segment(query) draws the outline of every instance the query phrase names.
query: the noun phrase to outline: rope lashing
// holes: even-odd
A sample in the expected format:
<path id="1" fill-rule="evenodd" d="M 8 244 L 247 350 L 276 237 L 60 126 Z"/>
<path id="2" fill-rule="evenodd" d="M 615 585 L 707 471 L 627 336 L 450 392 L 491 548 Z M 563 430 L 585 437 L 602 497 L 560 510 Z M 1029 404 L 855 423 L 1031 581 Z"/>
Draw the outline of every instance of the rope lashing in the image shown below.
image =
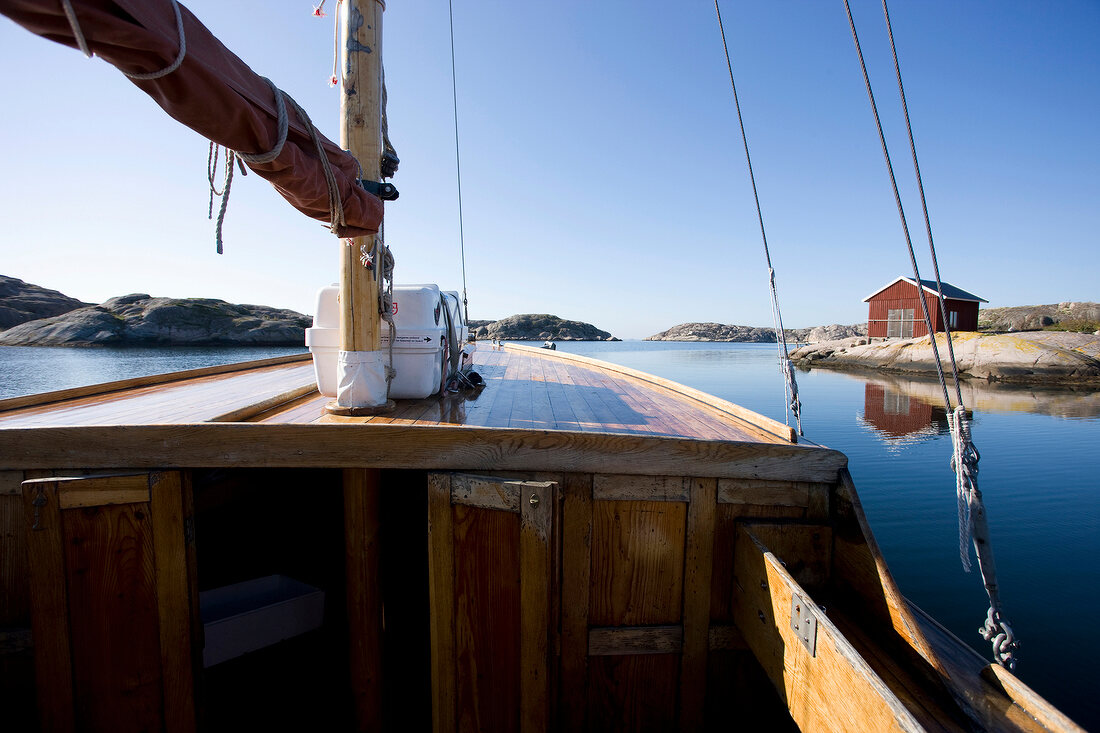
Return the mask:
<path id="1" fill-rule="evenodd" d="M 89 47 L 70 0 L 61 0 L 61 4 L 74 36 L 80 50 L 87 58 L 91 58 L 93 54 Z"/>
<path id="2" fill-rule="evenodd" d="M 785 409 L 785 418 L 788 426 L 793 412 L 799 436 L 803 434 L 800 415 L 801 405 L 797 395 L 797 386 L 789 355 L 775 281 L 775 275 L 770 255 L 758 192 L 752 165 L 748 142 L 726 38 L 718 1 L 715 0 L 714 4 L 739 124 L 751 184 L 753 193 L 768 271 L 773 317 L 778 353 L 778 362 L 785 381 L 785 395 L 787 402 Z"/>
<path id="3" fill-rule="evenodd" d="M 965 572 L 971 572 L 970 548 L 973 538 L 971 514 L 971 503 L 977 487 L 978 465 L 980 455 L 970 438 L 970 432 L 964 406 L 959 405 L 948 417 L 953 447 L 951 466 L 956 475 L 956 481 L 958 511 L 960 558 Z M 981 492 L 977 493 L 979 503 Z"/>
<path id="4" fill-rule="evenodd" d="M 273 148 L 265 153 L 250 154 L 237 151 L 236 155 L 250 165 L 265 164 L 272 162 L 280 155 L 287 139 L 289 125 L 287 112 L 284 97 L 290 98 L 267 77 L 261 77 L 270 87 L 275 101 L 277 118 L 277 140 Z"/>
<path id="5" fill-rule="evenodd" d="M 321 163 L 329 194 L 330 224 L 331 230 L 334 234 L 345 226 L 342 198 L 328 158 L 326 154 L 318 132 L 305 111 L 291 96 L 280 90 L 280 94 L 291 104 L 299 119 L 308 129 L 318 154 Z"/>
<path id="6" fill-rule="evenodd" d="M 146 73 L 130 73 L 123 71 L 123 74 L 132 79 L 141 81 L 157 79 L 172 73 L 178 69 L 183 62 L 186 55 L 186 39 L 181 11 L 177 0 L 170 0 L 175 16 L 179 41 L 179 50 L 177 56 L 172 64 L 158 71 Z"/>
<path id="7" fill-rule="evenodd" d="M 978 463 L 981 455 L 971 441 L 970 428 L 963 405 L 959 405 L 948 416 L 953 446 L 952 469 L 956 472 L 957 486 L 960 556 L 964 569 L 971 572 L 969 549 L 973 546 L 990 604 L 985 623 L 978 631 L 985 640 L 991 642 L 995 660 L 1011 670 L 1015 668 L 1019 644 L 1003 615 L 996 576 L 996 570 L 986 512 L 978 482 Z"/>
<path id="8" fill-rule="evenodd" d="M 140 81 L 160 78 L 176 71 L 182 63 L 186 55 L 186 38 L 181 10 L 177 0 L 169 0 L 174 11 L 179 42 L 179 50 L 173 62 L 161 70 L 145 73 L 131 73 L 123 71 L 122 73 L 129 78 Z M 91 58 L 93 54 L 87 41 L 70 0 L 61 0 L 61 5 L 80 50 L 86 57 Z"/>

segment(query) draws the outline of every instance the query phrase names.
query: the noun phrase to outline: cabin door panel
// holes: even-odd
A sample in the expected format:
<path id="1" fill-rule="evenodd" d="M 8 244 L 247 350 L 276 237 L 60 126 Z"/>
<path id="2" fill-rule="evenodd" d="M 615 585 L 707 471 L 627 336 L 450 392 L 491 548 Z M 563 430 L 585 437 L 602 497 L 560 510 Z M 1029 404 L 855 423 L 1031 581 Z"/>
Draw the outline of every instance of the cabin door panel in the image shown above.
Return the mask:
<path id="1" fill-rule="evenodd" d="M 436 731 L 506 730 L 545 731 L 550 724 L 550 675 L 553 517 L 557 484 L 550 482 L 533 482 L 454 474 L 429 475 L 429 552 L 432 659 L 433 726 Z"/>
<path id="2" fill-rule="evenodd" d="M 22 490 L 26 517 L 39 715 L 43 730 L 186 731 L 194 729 L 191 608 L 184 530 L 183 489 L 179 472 L 149 474 L 43 479 L 23 482 Z"/>

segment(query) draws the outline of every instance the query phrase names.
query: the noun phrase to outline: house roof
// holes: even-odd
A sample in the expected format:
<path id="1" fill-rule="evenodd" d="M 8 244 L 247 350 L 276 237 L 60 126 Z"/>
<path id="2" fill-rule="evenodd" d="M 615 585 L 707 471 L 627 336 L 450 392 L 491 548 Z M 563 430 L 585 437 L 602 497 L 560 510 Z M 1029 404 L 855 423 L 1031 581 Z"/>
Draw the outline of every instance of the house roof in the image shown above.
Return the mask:
<path id="1" fill-rule="evenodd" d="M 987 300 L 941 280 L 944 298 L 954 300 L 987 303 Z M 880 293 L 899 282 L 904 281 L 915 286 L 917 281 L 913 278 L 900 276 L 872 293 L 863 299 L 863 302 L 867 302 Z M 921 279 L 921 284 L 926 292 L 934 296 L 939 296 L 935 280 Z"/>

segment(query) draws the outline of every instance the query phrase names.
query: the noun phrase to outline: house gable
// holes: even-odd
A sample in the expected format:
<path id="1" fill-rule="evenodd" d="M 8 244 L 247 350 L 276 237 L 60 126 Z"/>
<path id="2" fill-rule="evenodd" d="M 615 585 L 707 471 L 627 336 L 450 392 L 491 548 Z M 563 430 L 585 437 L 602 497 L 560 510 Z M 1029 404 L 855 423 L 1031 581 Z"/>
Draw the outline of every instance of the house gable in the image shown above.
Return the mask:
<path id="1" fill-rule="evenodd" d="M 951 284 L 941 281 L 944 299 L 968 302 L 987 303 L 988 301 Z M 868 302 L 880 294 L 898 283 L 903 281 L 916 288 L 917 283 L 915 279 L 904 276 L 899 277 L 883 286 L 871 294 L 864 298 L 862 302 Z M 922 279 L 921 283 L 925 291 L 931 295 L 938 298 L 938 294 L 935 281 Z"/>

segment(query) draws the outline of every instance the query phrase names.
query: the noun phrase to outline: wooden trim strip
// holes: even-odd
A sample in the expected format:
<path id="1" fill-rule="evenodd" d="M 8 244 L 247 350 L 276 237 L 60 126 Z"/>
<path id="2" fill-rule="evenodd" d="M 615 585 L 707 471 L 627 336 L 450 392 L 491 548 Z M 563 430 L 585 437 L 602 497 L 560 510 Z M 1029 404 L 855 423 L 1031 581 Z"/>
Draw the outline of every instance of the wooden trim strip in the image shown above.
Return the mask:
<path id="1" fill-rule="evenodd" d="M 605 501 L 626 502 L 630 501 L 647 502 L 686 502 L 690 492 L 684 487 L 684 479 L 678 475 L 630 475 L 607 473 L 598 473 L 592 479 L 592 499 L 596 501 Z"/>
<path id="2" fill-rule="evenodd" d="M 588 632 L 588 655 L 593 656 L 612 656 L 681 653 L 683 646 L 683 627 L 679 625 L 664 625 L 658 626 L 624 627 L 593 627 Z"/>
<path id="3" fill-rule="evenodd" d="M 797 443 L 797 433 L 792 427 L 747 409 L 741 406 L 676 382 L 626 367 L 579 355 L 558 351 L 551 351 L 515 344 L 502 344 L 503 348 L 520 351 L 546 358 L 562 359 L 577 362 L 601 369 L 617 373 L 669 390 L 690 400 L 700 403 L 712 411 L 730 417 L 774 438 L 778 438 L 790 443 Z"/>
<path id="4" fill-rule="evenodd" d="M 691 494 L 688 509 L 684 569 L 683 604 L 682 616 L 684 633 L 680 680 L 680 719 L 679 726 L 681 730 L 702 730 L 705 722 L 705 699 L 706 695 L 714 537 L 716 520 L 716 493 L 717 481 L 713 479 L 683 479 L 682 484 Z"/>
<path id="5" fill-rule="evenodd" d="M 564 706 L 561 730 L 581 731 L 586 729 L 586 706 L 580 703 L 587 696 L 588 680 L 588 621 L 591 566 L 592 518 L 592 476 L 588 474 L 565 474 L 563 481 L 563 512 L 561 624 L 561 700 L 573 702 Z"/>
<path id="6" fill-rule="evenodd" d="M 102 489 L 91 486 L 84 487 L 70 487 L 62 488 L 59 492 L 59 500 L 62 509 L 138 503 L 147 503 L 150 499 L 149 489 L 118 490 Z"/>
<path id="7" fill-rule="evenodd" d="M 382 730 L 384 709 L 382 649 L 383 641 L 383 603 L 380 578 L 381 525 L 380 510 L 380 471 L 370 469 L 345 469 L 342 473 L 344 516 L 346 606 L 349 629 L 349 667 L 355 723 L 358 730 Z"/>
<path id="8" fill-rule="evenodd" d="M 188 589 L 188 576 L 183 517 L 181 476 L 176 470 L 147 476 L 146 493 L 150 502 L 161 657 L 162 684 L 164 705 L 164 724 L 166 733 L 190 733 L 196 730 L 196 717 L 191 649 L 191 604 Z M 98 482 L 102 480 L 97 477 L 88 480 Z"/>
<path id="9" fill-rule="evenodd" d="M 451 478 L 451 503 L 486 509 L 506 511 L 517 514 L 521 512 L 520 499 L 524 482 L 492 477 L 485 477 L 466 474 L 454 474 Z"/>
<path id="10" fill-rule="evenodd" d="M 550 650 L 551 558 L 550 549 L 556 484 L 549 482 L 524 482 L 521 486 L 519 551 L 520 591 L 520 681 L 520 732 L 537 733 L 548 730 L 550 723 Z"/>
<path id="11" fill-rule="evenodd" d="M 660 476 L 597 474 L 593 478 L 592 500 L 687 502 L 689 498 L 689 491 L 682 476 Z"/>
<path id="12" fill-rule="evenodd" d="M 333 424 L 195 423 L 178 425 L 92 426 L 0 429 L 0 469 L 128 467 L 155 468 L 207 466 L 272 467 L 374 467 L 482 471 L 531 470 L 750 478 L 776 478 L 785 480 L 830 482 L 847 463 L 847 457 L 833 450 L 785 444 L 749 443 L 601 433 L 441 426 L 415 426 L 371 423 Z"/>
<path id="13" fill-rule="evenodd" d="M 732 504 L 807 507 L 810 503 L 810 492 L 819 490 L 811 482 L 741 479 L 726 479 L 719 480 L 717 492 L 717 503 Z M 828 491 L 828 485 L 821 484 L 821 489 Z"/>
<path id="14" fill-rule="evenodd" d="M 304 353 L 231 364 L 221 365 L 140 377 L 30 395 L 19 396 L 0 400 L 0 412 L 104 394 L 133 388 L 149 386 L 238 371 L 244 371 L 308 360 L 312 354 Z"/>
<path id="15" fill-rule="evenodd" d="M 58 496 L 61 509 L 134 503 L 145 503 L 150 501 L 149 475 L 145 473 L 129 474 L 32 480 L 28 482 L 32 485 L 37 481 L 48 481 L 58 486 Z"/>
<path id="16" fill-rule="evenodd" d="M 289 390 L 256 403 L 210 418 L 208 422 L 243 422 L 263 413 L 312 394 L 317 394 L 317 387 L 315 383 L 311 383 Z"/>
<path id="17" fill-rule="evenodd" d="M 24 483 L 23 494 L 31 596 L 37 701 L 40 726 L 43 731 L 70 732 L 75 729 L 73 679 L 69 615 L 60 507 L 57 496 L 57 483 L 47 482 Z M 33 501 L 39 497 L 45 497 L 45 503 L 35 508 Z"/>
<path id="18" fill-rule="evenodd" d="M 434 733 L 449 733 L 456 730 L 457 700 L 455 676 L 457 672 L 454 619 L 454 593 L 453 518 L 451 500 L 451 475 L 444 473 L 431 473 L 428 477 L 428 505 L 429 580 L 432 718 Z"/>

